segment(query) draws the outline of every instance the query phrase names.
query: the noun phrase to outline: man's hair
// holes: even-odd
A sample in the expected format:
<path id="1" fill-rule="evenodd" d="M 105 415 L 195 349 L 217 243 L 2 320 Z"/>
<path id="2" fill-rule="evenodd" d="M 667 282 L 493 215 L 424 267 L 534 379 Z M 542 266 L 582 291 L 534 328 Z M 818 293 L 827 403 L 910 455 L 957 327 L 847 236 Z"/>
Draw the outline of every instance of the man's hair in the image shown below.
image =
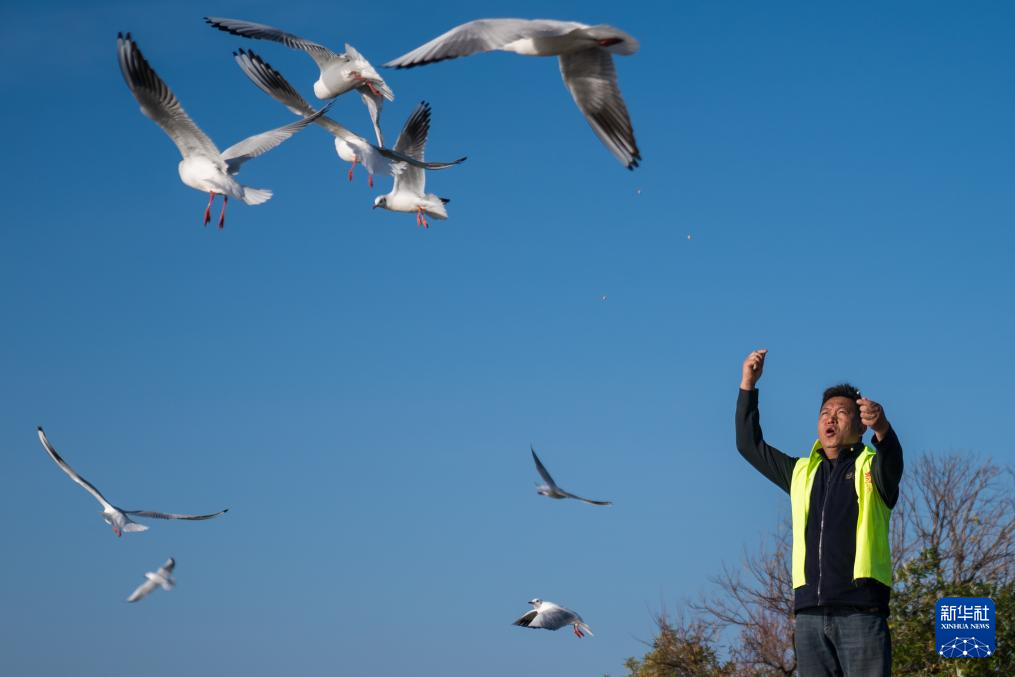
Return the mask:
<path id="1" fill-rule="evenodd" d="M 845 397 L 855 404 L 859 414 L 859 405 L 856 405 L 856 400 L 861 399 L 861 393 L 856 387 L 848 383 L 843 383 L 829 387 L 824 391 L 822 399 L 822 408 L 829 399 L 836 397 Z"/>

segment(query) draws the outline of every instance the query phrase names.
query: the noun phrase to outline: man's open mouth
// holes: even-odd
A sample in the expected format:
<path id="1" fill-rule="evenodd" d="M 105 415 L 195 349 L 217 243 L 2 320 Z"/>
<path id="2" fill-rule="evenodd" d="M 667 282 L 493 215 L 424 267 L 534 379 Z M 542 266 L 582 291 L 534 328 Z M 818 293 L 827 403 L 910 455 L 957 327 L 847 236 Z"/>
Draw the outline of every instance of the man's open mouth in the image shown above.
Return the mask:
<path id="1" fill-rule="evenodd" d="M 834 427 L 825 427 L 824 432 L 826 437 L 831 437 L 835 435 L 837 431 Z"/>

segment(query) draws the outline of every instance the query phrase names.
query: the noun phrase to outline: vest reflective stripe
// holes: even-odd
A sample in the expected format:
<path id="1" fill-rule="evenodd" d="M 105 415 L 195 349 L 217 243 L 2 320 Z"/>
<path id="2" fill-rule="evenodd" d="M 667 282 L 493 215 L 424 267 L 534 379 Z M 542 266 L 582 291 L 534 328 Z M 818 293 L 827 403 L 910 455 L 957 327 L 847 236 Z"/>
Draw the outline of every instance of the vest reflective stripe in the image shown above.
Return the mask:
<path id="1" fill-rule="evenodd" d="M 891 587 L 892 572 L 889 542 L 889 520 L 891 512 L 874 486 L 871 474 L 871 463 L 876 452 L 867 445 L 855 460 L 854 479 L 858 505 L 858 517 L 853 578 L 873 578 Z M 809 512 L 811 492 L 816 471 L 824 457 L 817 452 L 821 448 L 818 440 L 813 447 L 809 457 L 799 459 L 794 467 L 790 488 L 793 540 L 792 567 L 793 588 L 799 588 L 807 583 L 805 573 L 806 541 L 805 531 Z"/>

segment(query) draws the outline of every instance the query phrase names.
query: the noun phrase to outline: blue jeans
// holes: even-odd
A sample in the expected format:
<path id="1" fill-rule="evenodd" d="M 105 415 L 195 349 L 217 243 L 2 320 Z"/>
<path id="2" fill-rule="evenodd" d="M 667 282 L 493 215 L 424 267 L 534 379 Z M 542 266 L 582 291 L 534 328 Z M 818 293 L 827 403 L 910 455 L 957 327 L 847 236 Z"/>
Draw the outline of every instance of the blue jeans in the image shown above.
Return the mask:
<path id="1" fill-rule="evenodd" d="M 891 640 L 886 617 L 881 614 L 850 607 L 819 607 L 800 611 L 796 616 L 795 643 L 799 677 L 806 677 L 887 677 L 891 675 Z"/>

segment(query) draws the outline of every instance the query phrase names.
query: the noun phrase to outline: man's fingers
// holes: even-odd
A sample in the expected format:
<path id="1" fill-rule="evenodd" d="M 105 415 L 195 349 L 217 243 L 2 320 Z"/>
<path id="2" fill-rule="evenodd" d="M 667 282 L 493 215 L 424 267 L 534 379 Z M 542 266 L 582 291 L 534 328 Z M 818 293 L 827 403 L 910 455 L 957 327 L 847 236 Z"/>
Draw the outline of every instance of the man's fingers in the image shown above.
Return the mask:
<path id="1" fill-rule="evenodd" d="M 881 410 L 881 405 L 869 399 L 865 398 L 861 398 L 856 401 L 861 412 L 870 411 L 872 412 Z"/>
<path id="2" fill-rule="evenodd" d="M 883 417 L 883 411 L 880 407 L 875 405 L 876 406 L 862 408 L 860 412 L 860 418 L 862 423 L 869 425 L 878 421 Z"/>

